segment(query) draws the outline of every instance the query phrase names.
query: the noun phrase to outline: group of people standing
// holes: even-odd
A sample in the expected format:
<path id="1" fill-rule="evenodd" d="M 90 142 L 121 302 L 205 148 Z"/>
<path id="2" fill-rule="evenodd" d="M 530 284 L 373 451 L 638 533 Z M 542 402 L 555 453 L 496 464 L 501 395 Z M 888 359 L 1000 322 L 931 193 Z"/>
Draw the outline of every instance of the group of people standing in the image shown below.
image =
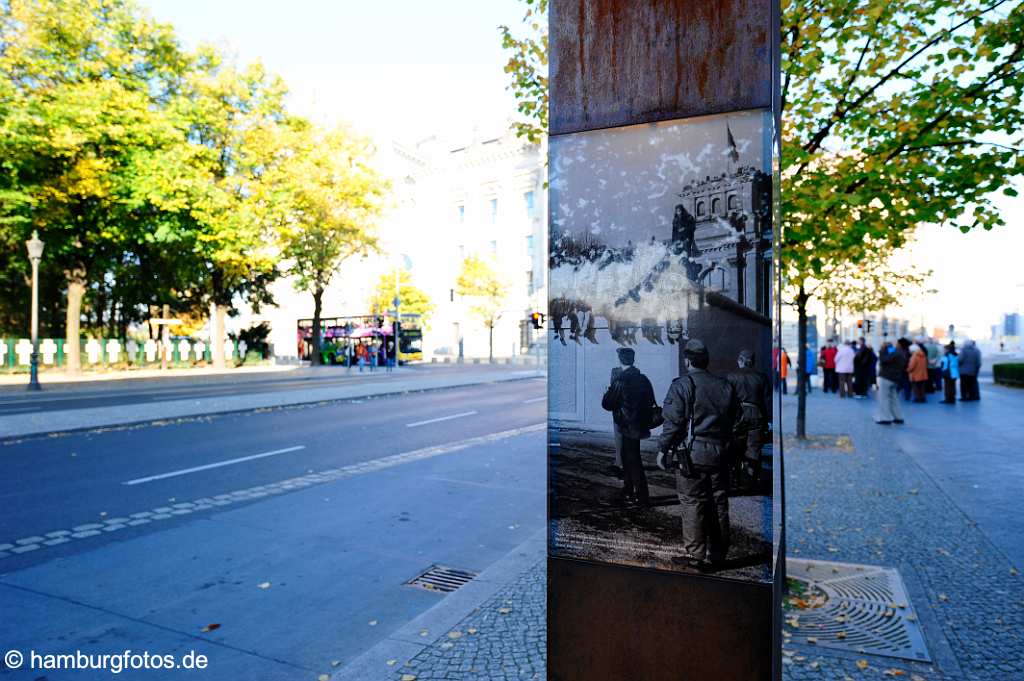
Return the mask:
<path id="1" fill-rule="evenodd" d="M 960 382 L 960 401 L 975 401 L 980 399 L 978 377 L 982 364 L 981 353 L 973 340 L 967 340 L 959 352 L 954 340 L 942 347 L 934 338 L 919 337 L 914 341 L 901 337 L 894 343 L 885 341 L 878 353 L 862 337 L 858 342 L 850 341 L 837 344 L 831 339 L 819 351 L 815 362 L 809 364 L 824 370 L 823 391 L 838 393 L 840 398 L 865 399 L 873 386 L 878 389 L 879 399 L 875 422 L 884 425 L 904 423 L 900 401 L 926 402 L 929 394 L 942 392 L 942 404 L 955 404 L 957 383 Z"/>

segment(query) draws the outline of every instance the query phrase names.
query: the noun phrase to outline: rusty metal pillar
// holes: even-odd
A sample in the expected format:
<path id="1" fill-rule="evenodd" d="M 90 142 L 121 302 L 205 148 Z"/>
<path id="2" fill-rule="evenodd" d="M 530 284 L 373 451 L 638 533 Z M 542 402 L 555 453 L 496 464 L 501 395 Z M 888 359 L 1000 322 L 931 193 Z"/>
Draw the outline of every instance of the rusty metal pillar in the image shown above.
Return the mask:
<path id="1" fill-rule="evenodd" d="M 776 231 L 778 194 L 778 0 L 550 0 L 550 138 L 549 427 L 548 678 L 554 681 L 759 681 L 780 677 L 778 610 L 783 549 L 778 413 L 766 396 L 759 436 L 739 444 L 708 438 L 691 453 L 698 470 L 689 477 L 655 465 L 667 426 L 659 426 L 646 394 L 670 414 L 672 382 L 692 371 L 701 394 L 736 378 L 740 356 L 754 356 L 752 370 L 770 381 L 778 316 Z M 724 522 L 722 498 L 727 496 L 731 541 L 715 538 L 723 522 L 693 522 L 694 509 Z M 708 376 L 688 368 L 696 339 L 708 350 Z"/>

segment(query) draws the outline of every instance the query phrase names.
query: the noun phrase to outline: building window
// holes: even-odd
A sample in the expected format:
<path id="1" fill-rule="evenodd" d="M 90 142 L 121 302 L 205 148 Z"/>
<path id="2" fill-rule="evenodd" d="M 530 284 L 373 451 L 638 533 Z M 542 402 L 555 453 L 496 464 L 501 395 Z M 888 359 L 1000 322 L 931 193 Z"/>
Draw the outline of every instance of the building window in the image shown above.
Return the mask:
<path id="1" fill-rule="evenodd" d="M 492 254 L 496 254 L 497 252 L 497 242 L 496 240 L 492 240 L 491 242 L 490 240 L 490 250 Z"/>
<path id="2" fill-rule="evenodd" d="M 526 248 L 528 257 L 533 258 L 534 256 L 534 239 L 533 235 L 527 235 L 526 238 Z"/>
<path id="3" fill-rule="evenodd" d="M 459 222 L 464 224 L 465 218 L 465 206 L 461 204 L 457 206 Z"/>
<path id="4" fill-rule="evenodd" d="M 712 199 L 711 210 L 712 214 L 716 215 L 720 214 L 721 210 L 721 202 L 719 198 Z"/>
<path id="5" fill-rule="evenodd" d="M 527 284 L 527 289 L 528 295 L 533 295 L 535 291 L 534 286 L 533 270 L 526 272 Z"/>
<path id="6" fill-rule="evenodd" d="M 739 197 L 736 195 L 730 195 L 728 198 L 728 210 L 738 210 L 740 206 L 739 205 Z"/>
<path id="7" fill-rule="evenodd" d="M 493 197 L 490 201 L 490 210 L 491 222 L 492 224 L 496 223 L 497 219 L 498 207 L 498 199 Z"/>
<path id="8" fill-rule="evenodd" d="M 696 204 L 696 214 L 699 218 L 706 214 L 705 201 L 698 201 Z"/>
<path id="9" fill-rule="evenodd" d="M 531 218 L 535 217 L 535 212 L 536 208 L 535 203 L 535 195 L 533 191 L 529 191 L 524 193 L 524 199 L 527 215 L 527 216 Z"/>

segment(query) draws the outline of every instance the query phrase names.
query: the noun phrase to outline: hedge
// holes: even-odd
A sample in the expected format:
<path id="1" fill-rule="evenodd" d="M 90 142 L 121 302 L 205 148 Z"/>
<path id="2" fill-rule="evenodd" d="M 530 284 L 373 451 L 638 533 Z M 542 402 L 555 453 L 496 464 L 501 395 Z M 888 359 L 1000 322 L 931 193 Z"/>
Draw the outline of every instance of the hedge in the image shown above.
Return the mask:
<path id="1" fill-rule="evenodd" d="M 1024 387 L 1024 363 L 1003 363 L 1003 364 L 993 364 L 993 374 L 995 382 L 1000 384 L 1020 387 Z"/>

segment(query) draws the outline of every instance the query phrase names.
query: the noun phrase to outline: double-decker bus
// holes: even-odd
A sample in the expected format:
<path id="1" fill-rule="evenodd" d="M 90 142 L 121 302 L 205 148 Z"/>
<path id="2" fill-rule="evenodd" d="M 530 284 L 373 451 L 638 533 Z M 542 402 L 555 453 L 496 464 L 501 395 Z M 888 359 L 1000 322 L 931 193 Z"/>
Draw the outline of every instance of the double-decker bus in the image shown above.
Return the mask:
<path id="1" fill-rule="evenodd" d="M 365 352 L 378 357 L 381 363 L 394 359 L 399 365 L 422 360 L 422 327 L 420 314 L 401 314 L 398 326 L 398 341 L 396 349 L 393 315 L 382 314 L 330 317 L 321 317 L 321 355 L 324 364 L 351 365 L 355 360 L 358 346 L 363 345 Z M 313 336 L 313 319 L 299 319 L 297 325 L 298 356 L 305 360 L 311 360 Z"/>

